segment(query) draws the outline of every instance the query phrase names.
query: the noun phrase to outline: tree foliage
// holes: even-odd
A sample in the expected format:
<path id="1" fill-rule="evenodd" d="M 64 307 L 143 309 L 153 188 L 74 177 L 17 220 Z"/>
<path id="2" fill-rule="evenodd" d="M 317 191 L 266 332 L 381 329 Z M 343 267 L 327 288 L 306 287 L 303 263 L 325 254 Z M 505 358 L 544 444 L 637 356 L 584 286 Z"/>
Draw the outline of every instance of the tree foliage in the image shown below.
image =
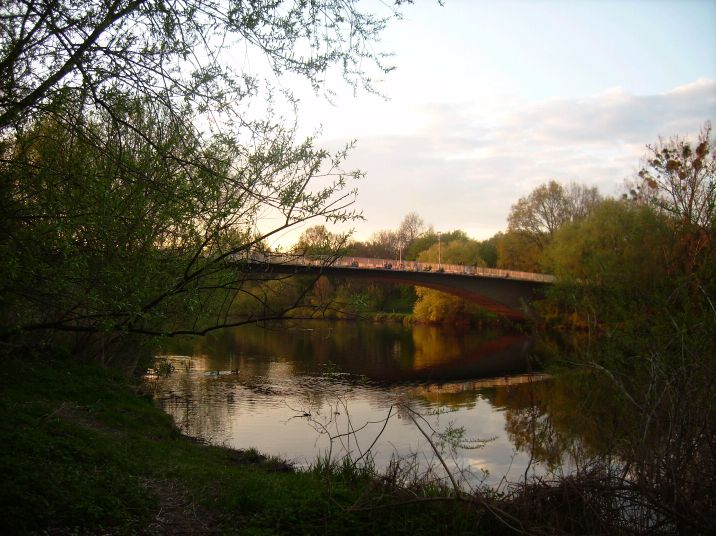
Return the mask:
<path id="1" fill-rule="evenodd" d="M 350 84 L 373 89 L 373 79 L 365 73 L 369 62 L 380 72 L 389 71 L 383 55 L 370 46 L 386 25 L 387 19 L 359 9 L 356 1 L 317 0 L 312 2 L 263 0 L 253 1 L 182 0 L 177 2 L 158 0 L 55 0 L 23 0 L 2 4 L 3 31 L 0 42 L 0 131 L 28 121 L 65 91 L 72 89 L 99 108 L 113 109 L 111 97 L 118 93 L 150 99 L 166 110 L 178 111 L 188 107 L 192 113 L 202 114 L 211 111 L 242 122 L 244 118 L 235 104 L 257 93 L 259 79 L 236 60 L 237 51 L 252 55 L 278 75 L 291 73 L 303 76 L 318 90 L 330 69 L 337 67 Z"/>
<path id="2" fill-rule="evenodd" d="M 425 229 L 425 223 L 422 217 L 414 211 L 409 213 L 404 217 L 399 226 L 397 232 L 401 248 L 406 248 L 410 247 L 411 243 L 423 233 Z"/>
<path id="3" fill-rule="evenodd" d="M 416 287 L 417 298 L 413 310 L 413 317 L 417 322 L 459 325 L 468 325 L 484 314 L 484 310 L 474 304 L 452 295 L 431 289 L 420 287 Z"/>
<path id="4" fill-rule="evenodd" d="M 629 195 L 633 201 L 649 205 L 659 212 L 669 217 L 678 230 L 680 241 L 677 247 L 681 252 L 684 269 L 690 271 L 697 270 L 701 264 L 700 259 L 716 248 L 714 237 L 716 233 L 716 143 L 712 137 L 712 126 L 708 121 L 702 129 L 694 146 L 686 139 L 675 137 L 667 140 L 661 139 L 656 145 L 648 146 L 648 154 L 640 171 L 636 182 Z"/>
<path id="5" fill-rule="evenodd" d="M 84 332 L 115 330 L 158 333 L 177 331 L 201 331 L 227 322 L 228 305 L 237 293 L 248 292 L 243 283 L 256 278 L 239 272 L 236 254 L 260 248 L 263 240 L 282 229 L 316 215 L 339 216 L 344 203 L 331 198 L 341 189 L 342 176 L 322 189 L 297 194 L 311 178 L 309 170 L 332 157 L 305 144 L 291 147 L 289 133 L 274 131 L 270 138 L 256 139 L 249 155 L 230 140 L 216 139 L 207 145 L 185 136 L 169 117 L 152 117 L 140 104 L 132 104 L 126 113 L 142 132 L 124 130 L 101 114 L 91 118 L 77 114 L 75 129 L 68 131 L 65 125 L 50 118 L 32 125 L 8 147 L 2 169 L 4 237 L 3 288 L 6 330 L 13 332 L 48 328 Z M 264 233 L 252 231 L 256 218 L 268 203 L 285 218 L 281 225 Z M 167 159 L 146 142 L 145 133 L 172 149 L 175 158 Z M 58 114 L 78 113 L 70 105 L 58 106 Z M 283 143 L 279 160 L 275 152 L 275 143 Z M 181 317 L 190 323 L 182 328 L 175 324 Z M 191 313 L 204 315 L 201 323 Z"/>
<path id="6" fill-rule="evenodd" d="M 547 245 L 558 228 L 568 222 L 574 221 L 585 217 L 599 204 L 601 197 L 596 188 L 591 188 L 573 183 L 566 187 L 555 181 L 551 181 L 547 184 L 541 185 L 527 196 L 519 199 L 512 207 L 508 219 L 508 232 L 514 232 L 523 234 L 536 244 L 540 251 Z"/>
<path id="7" fill-rule="evenodd" d="M 665 527 L 670 533 L 707 533 L 711 526 L 715 467 L 713 386 L 716 381 L 716 251 L 714 245 L 712 146 L 708 125 L 703 131 L 695 148 L 677 136 L 649 148 L 649 155 L 636 187 L 622 201 L 605 201 L 585 219 L 568 224 L 557 230 L 545 253 L 546 261 L 559 278 L 553 292 L 554 302 L 579 315 L 591 341 L 574 361 L 609 382 L 620 403 L 618 419 L 631 425 L 622 427 L 623 435 L 607 454 L 626 461 L 628 468 L 618 485 L 633 485 L 646 527 Z"/>
<path id="8" fill-rule="evenodd" d="M 314 225 L 303 232 L 296 243 L 293 248 L 293 252 L 299 255 L 314 256 L 333 256 L 339 254 L 345 247 L 347 236 L 333 233 L 327 229 L 325 225 Z"/>
<path id="9" fill-rule="evenodd" d="M 389 259 L 398 258 L 400 251 L 400 239 L 397 232 L 390 230 L 381 230 L 374 233 L 368 240 L 361 242 L 352 242 L 347 248 L 347 254 L 352 256 L 373 258 L 380 259 Z"/>
<path id="10" fill-rule="evenodd" d="M 531 272 L 539 272 L 541 268 L 541 251 L 536 243 L 523 233 L 509 231 L 505 233 L 498 233 L 495 237 L 497 253 L 497 267 L 504 269 Z"/>
<path id="11" fill-rule="evenodd" d="M 494 268 L 497 266 L 499 254 L 498 247 L 498 238 L 500 234 L 500 233 L 486 240 L 479 242 L 479 255 L 485 262 L 487 267 Z"/>
<path id="12" fill-rule="evenodd" d="M 435 245 L 440 241 L 447 243 L 456 240 L 468 240 L 469 238 L 463 229 L 437 233 L 431 225 L 425 231 L 412 241 L 403 258 L 410 260 L 417 260 L 420 254 Z"/>
<path id="13" fill-rule="evenodd" d="M 65 1 L 25 0 L 0 5 L 3 23 L 0 38 L 0 251 L 3 255 L 0 312 L 3 326 L 0 335 L 4 341 L 30 340 L 25 332 L 121 333 L 202 333 L 225 325 L 282 315 L 293 303 L 272 307 L 269 298 L 286 285 L 246 271 L 243 262 L 277 232 L 318 217 L 332 221 L 351 219 L 354 192 L 347 183 L 361 174 L 340 168 L 348 149 L 332 154 L 315 147 L 312 139 L 298 139 L 290 122 L 275 115 L 276 95 L 249 66 L 264 63 L 273 79 L 286 75 L 305 79 L 318 91 L 332 71 L 340 71 L 351 85 L 373 90 L 374 74 L 390 70 L 372 44 L 396 11 L 389 6 L 384 18 L 359 9 L 357 1 L 237 1 L 187 0 L 170 3 L 159 0 Z M 285 292 L 300 301 L 306 291 Z M 238 52 L 254 61 L 237 61 Z M 243 311 L 241 320 L 233 315 L 237 308 Z M 293 103 L 290 90 L 282 93 Z"/>
<path id="14" fill-rule="evenodd" d="M 455 240 L 445 241 L 441 241 L 432 245 L 418 255 L 418 261 L 426 263 L 438 263 L 438 260 L 444 264 L 456 264 L 468 266 L 485 266 L 486 264 L 480 255 L 480 243 L 472 239 L 466 238 L 460 238 Z"/>
<path id="15" fill-rule="evenodd" d="M 481 308 L 458 297 L 435 290 L 426 288 L 416 288 L 417 299 L 413 311 L 414 318 L 419 322 L 457 324 L 469 324 L 476 318 L 481 316 L 484 312 Z M 437 269 L 438 259 L 443 264 L 459 264 L 469 266 L 486 266 L 480 255 L 480 243 L 467 237 L 462 230 L 446 234 L 449 238 L 458 237 L 445 242 L 435 243 L 419 254 L 417 261 L 425 263 L 434 263 Z"/>
<path id="16" fill-rule="evenodd" d="M 695 147 L 686 139 L 676 137 L 666 140 L 662 139 L 655 145 L 647 145 L 648 153 L 638 174 L 639 179 L 631 194 L 633 199 L 646 203 L 667 214 L 683 225 L 713 231 L 716 221 L 716 143 L 712 137 L 712 126 L 708 121 L 700 132 Z"/>
<path id="17" fill-rule="evenodd" d="M 622 201 L 606 200 L 588 218 L 564 226 L 558 230 L 544 254 L 544 267 L 566 285 L 577 285 L 582 301 L 579 307 L 589 309 L 603 321 L 648 311 L 656 306 L 648 300 L 659 294 L 669 272 L 673 273 L 675 236 L 666 219 L 647 207 L 632 204 Z M 633 308 L 631 313 L 626 313 L 624 307 Z"/>

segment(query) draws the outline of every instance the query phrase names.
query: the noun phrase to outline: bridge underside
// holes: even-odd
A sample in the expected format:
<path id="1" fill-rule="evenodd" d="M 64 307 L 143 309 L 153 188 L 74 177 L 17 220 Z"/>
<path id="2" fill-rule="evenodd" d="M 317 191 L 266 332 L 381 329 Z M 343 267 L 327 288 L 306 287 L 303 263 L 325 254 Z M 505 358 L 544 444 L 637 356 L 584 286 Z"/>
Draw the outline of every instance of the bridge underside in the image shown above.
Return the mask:
<path id="1" fill-rule="evenodd" d="M 248 269 L 253 272 L 262 271 L 268 273 L 306 275 L 323 275 L 359 279 L 374 280 L 420 286 L 458 296 L 466 300 L 477 304 L 488 310 L 512 319 L 520 320 L 525 319 L 529 310 L 529 304 L 542 297 L 547 283 L 498 277 L 428 272 L 417 272 L 401 270 L 384 270 L 323 266 L 304 266 L 273 264 L 242 265 L 242 269 Z"/>

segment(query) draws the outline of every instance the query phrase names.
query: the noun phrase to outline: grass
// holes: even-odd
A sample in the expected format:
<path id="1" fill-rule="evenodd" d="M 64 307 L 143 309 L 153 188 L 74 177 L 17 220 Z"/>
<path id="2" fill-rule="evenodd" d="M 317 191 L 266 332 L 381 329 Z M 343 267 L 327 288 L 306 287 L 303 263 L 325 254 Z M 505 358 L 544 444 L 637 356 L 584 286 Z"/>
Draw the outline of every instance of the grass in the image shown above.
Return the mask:
<path id="1" fill-rule="evenodd" d="M 0 475 L 0 504 L 2 508 L 0 534 L 168 534 L 172 533 L 275 534 L 480 534 L 482 512 L 473 505 L 445 500 L 419 501 L 414 490 L 400 489 L 370 477 L 369 473 L 318 470 L 299 472 L 279 460 L 267 458 L 254 451 L 239 451 L 200 444 L 181 435 L 171 420 L 143 392 L 140 383 L 117 372 L 64 359 L 4 359 L 0 373 Z M 407 503 L 389 510 L 385 504 Z"/>

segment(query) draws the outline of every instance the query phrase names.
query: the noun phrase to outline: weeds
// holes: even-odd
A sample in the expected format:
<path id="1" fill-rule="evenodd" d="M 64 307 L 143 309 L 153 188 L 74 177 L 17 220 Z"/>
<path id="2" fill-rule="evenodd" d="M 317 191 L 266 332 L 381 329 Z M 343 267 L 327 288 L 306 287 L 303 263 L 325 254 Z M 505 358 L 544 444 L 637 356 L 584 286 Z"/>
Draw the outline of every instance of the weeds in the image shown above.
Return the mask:
<path id="1" fill-rule="evenodd" d="M 599 380 L 600 368 L 578 383 L 588 390 L 575 390 L 575 409 L 585 422 L 594 418 L 590 413 L 590 404 L 603 405 L 618 413 L 612 438 L 601 446 L 554 440 L 554 430 L 537 407 L 534 395 L 523 427 L 531 457 L 522 481 L 505 483 L 502 490 L 474 484 L 474 473 L 460 471 L 451 455 L 461 448 L 481 448 L 487 441 L 466 439 L 464 429 L 451 423 L 437 431 L 428 414 L 422 414 L 403 399 L 394 401 L 383 420 L 366 423 L 352 422 L 347 402 L 339 401 L 324 421 L 311 414 L 306 418 L 319 434 L 329 437 L 329 447 L 310 469 L 321 477 L 331 490 L 337 483 L 347 483 L 360 490 L 346 511 L 369 512 L 415 504 L 452 502 L 470 510 L 476 526 L 492 534 L 619 534 L 630 535 L 707 534 L 714 523 L 714 433 L 710 398 L 702 385 L 710 371 L 708 361 L 687 358 L 687 348 L 682 349 L 686 370 L 665 370 L 654 356 L 649 373 L 651 380 L 643 383 L 645 393 L 620 401 L 626 386 L 614 385 L 615 375 L 604 375 L 605 382 Z M 393 454 L 388 464 L 380 470 L 376 467 L 374 450 L 390 421 L 399 415 L 410 420 L 429 445 L 433 457 Z M 545 445 L 549 454 L 554 445 L 570 446 L 570 464 L 561 457 L 553 472 L 540 475 L 530 470 L 533 461 L 540 461 Z M 378 432 L 362 445 L 358 436 L 368 425 L 378 426 Z M 597 422 L 594 429 L 607 433 Z M 708 367 L 700 370 L 698 362 Z"/>

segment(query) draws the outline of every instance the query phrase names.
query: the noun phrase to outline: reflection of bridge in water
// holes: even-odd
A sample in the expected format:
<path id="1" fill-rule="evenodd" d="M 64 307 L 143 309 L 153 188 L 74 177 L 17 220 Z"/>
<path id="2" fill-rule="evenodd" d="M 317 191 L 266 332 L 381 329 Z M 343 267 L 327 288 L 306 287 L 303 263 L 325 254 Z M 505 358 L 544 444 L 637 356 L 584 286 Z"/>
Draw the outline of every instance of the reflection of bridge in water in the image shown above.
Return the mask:
<path id="1" fill-rule="evenodd" d="M 352 257 L 329 258 L 316 256 L 266 255 L 251 254 L 250 258 L 240 260 L 242 270 L 281 274 L 302 274 L 325 275 L 358 279 L 375 280 L 420 286 L 459 296 L 494 312 L 516 319 L 523 319 L 529 308 L 529 304 L 543 296 L 544 289 L 556 279 L 551 275 L 460 265 L 379 259 Z"/>
<path id="2" fill-rule="evenodd" d="M 461 343 L 457 348 L 435 347 L 431 339 L 420 341 L 420 333 L 413 331 L 415 349 L 411 366 L 407 369 L 382 369 L 379 375 L 365 373 L 368 377 L 389 383 L 393 381 L 444 382 L 457 382 L 464 385 L 457 390 L 462 390 L 467 384 L 465 379 L 484 378 L 502 378 L 507 375 L 522 374 L 529 370 L 530 351 L 534 342 L 532 337 L 508 332 L 497 338 L 486 340 L 477 345 L 462 346 Z"/>

